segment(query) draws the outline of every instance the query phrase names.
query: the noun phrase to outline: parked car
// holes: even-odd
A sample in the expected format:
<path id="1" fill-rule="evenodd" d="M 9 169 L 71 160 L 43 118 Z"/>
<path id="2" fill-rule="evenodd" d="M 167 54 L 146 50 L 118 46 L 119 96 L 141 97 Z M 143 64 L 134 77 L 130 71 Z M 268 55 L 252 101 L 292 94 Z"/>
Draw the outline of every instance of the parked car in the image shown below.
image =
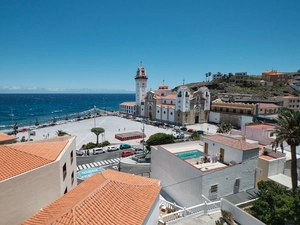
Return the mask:
<path id="1" fill-rule="evenodd" d="M 134 155 L 134 153 L 130 151 L 126 150 L 122 152 L 122 157 L 127 157 L 133 155 Z"/>
<path id="2" fill-rule="evenodd" d="M 183 139 L 184 137 L 184 133 L 173 133 L 174 138 L 179 139 Z"/>
<path id="3" fill-rule="evenodd" d="M 204 134 L 204 132 L 205 131 L 201 130 L 196 131 L 199 133 L 197 134 Z"/>
<path id="4" fill-rule="evenodd" d="M 185 131 L 187 131 L 187 128 L 185 127 L 181 127 L 180 130 Z"/>
<path id="5" fill-rule="evenodd" d="M 80 150 L 76 150 L 76 155 L 81 156 L 85 155 L 84 154 L 84 152 Z"/>
<path id="6" fill-rule="evenodd" d="M 97 148 L 93 149 L 93 155 L 105 153 L 105 150 L 101 148 Z"/>
<path id="7" fill-rule="evenodd" d="M 127 149 L 132 147 L 128 144 L 121 144 L 120 147 L 120 149 Z"/>
<path id="8" fill-rule="evenodd" d="M 196 130 L 193 129 L 188 129 L 188 132 L 192 133 Z"/>
<path id="9" fill-rule="evenodd" d="M 136 154 L 143 154 L 144 152 L 144 150 L 140 148 L 134 148 L 135 155 Z"/>
<path id="10" fill-rule="evenodd" d="M 112 151 L 116 151 L 120 149 L 119 148 L 115 146 L 108 146 L 107 149 L 108 152 Z"/>

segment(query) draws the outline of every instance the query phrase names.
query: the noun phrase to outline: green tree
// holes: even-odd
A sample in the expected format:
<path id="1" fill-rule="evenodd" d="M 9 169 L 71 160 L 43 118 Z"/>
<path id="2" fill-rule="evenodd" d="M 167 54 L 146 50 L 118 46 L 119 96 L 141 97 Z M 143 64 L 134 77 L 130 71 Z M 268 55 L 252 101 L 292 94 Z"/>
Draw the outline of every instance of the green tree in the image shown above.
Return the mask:
<path id="1" fill-rule="evenodd" d="M 97 135 L 96 146 L 98 146 L 99 141 L 98 143 L 99 136 L 100 134 L 105 132 L 105 129 L 104 129 L 100 127 L 95 127 L 97 128 L 93 128 L 92 127 L 91 132 L 95 133 L 96 137 Z"/>
<path id="2" fill-rule="evenodd" d="M 296 146 L 300 145 L 300 111 L 295 111 L 291 109 L 285 109 L 280 111 L 276 120 L 278 124 L 275 128 L 274 135 L 275 133 L 276 137 L 275 141 L 281 145 L 285 141 L 289 146 L 290 144 L 291 160 L 291 173 L 292 187 L 293 193 L 295 193 L 298 185 L 297 165 L 296 150 Z"/>
<path id="3" fill-rule="evenodd" d="M 195 131 L 190 135 L 190 139 L 191 138 L 194 140 L 200 140 L 200 134 L 196 131 Z"/>
<path id="4" fill-rule="evenodd" d="M 152 135 L 148 138 L 147 143 L 147 148 L 150 152 L 151 149 L 150 146 L 157 145 L 159 145 L 173 143 L 175 142 L 174 139 L 173 135 L 169 134 L 161 133 L 157 133 Z"/>
<path id="5" fill-rule="evenodd" d="M 252 214 L 254 216 L 266 224 L 279 225 L 285 224 L 285 222 L 293 220 L 293 216 L 294 212 L 293 210 L 294 204 L 294 199 L 291 192 L 280 186 L 272 181 L 260 181 L 258 184 L 259 194 L 260 198 L 253 202 L 253 206 L 250 211 Z"/>
<path id="6" fill-rule="evenodd" d="M 217 129 L 217 133 L 227 133 L 231 131 L 232 127 L 232 125 L 228 122 L 223 122 L 219 125 L 221 126 Z"/>
<path id="7" fill-rule="evenodd" d="M 56 133 L 57 136 L 63 136 L 68 135 L 68 133 L 62 130 L 57 130 Z"/>

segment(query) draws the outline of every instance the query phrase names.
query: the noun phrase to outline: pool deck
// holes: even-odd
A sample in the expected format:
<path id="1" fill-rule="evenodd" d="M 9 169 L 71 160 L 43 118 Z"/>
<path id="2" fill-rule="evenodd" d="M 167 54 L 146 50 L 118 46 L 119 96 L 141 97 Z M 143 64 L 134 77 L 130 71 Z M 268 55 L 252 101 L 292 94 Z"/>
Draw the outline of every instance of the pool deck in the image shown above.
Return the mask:
<path id="1" fill-rule="evenodd" d="M 177 143 L 176 145 L 172 144 L 168 145 L 164 145 L 165 150 L 166 150 L 174 154 L 192 151 L 199 151 L 204 153 L 203 145 L 203 141 L 191 141 L 189 142 L 185 142 Z M 225 168 L 228 166 L 222 163 L 218 162 L 211 163 L 213 162 L 212 161 L 204 163 L 202 159 L 200 159 L 204 157 L 202 156 L 197 158 L 183 159 L 182 160 L 190 164 L 190 165 L 195 167 L 203 172 L 205 172 L 216 169 Z"/>

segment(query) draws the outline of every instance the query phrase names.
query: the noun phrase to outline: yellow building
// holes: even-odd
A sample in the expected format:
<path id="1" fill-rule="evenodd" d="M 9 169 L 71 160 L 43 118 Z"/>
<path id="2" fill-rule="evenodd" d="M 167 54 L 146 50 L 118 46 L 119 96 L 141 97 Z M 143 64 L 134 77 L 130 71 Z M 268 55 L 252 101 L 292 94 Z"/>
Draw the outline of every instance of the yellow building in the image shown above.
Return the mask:
<path id="1" fill-rule="evenodd" d="M 271 82 L 274 84 L 272 85 L 281 84 L 287 84 L 288 82 L 288 73 L 285 73 L 279 72 L 275 70 L 269 70 L 262 73 L 262 79 L 267 82 Z"/>

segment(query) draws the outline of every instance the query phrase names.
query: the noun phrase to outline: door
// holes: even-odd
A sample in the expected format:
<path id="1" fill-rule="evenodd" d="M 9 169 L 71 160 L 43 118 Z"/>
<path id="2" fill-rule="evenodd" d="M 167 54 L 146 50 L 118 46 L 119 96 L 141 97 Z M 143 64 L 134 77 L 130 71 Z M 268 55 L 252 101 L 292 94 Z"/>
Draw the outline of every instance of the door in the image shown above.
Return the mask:
<path id="1" fill-rule="evenodd" d="M 224 149 L 222 148 L 220 148 L 220 162 L 223 163 L 224 161 Z"/>
<path id="2" fill-rule="evenodd" d="M 197 116 L 199 115 L 195 116 L 195 123 L 199 123 L 199 116 Z"/>
<path id="3" fill-rule="evenodd" d="M 208 152 L 208 143 L 205 143 L 204 150 L 204 152 L 207 156 Z"/>

